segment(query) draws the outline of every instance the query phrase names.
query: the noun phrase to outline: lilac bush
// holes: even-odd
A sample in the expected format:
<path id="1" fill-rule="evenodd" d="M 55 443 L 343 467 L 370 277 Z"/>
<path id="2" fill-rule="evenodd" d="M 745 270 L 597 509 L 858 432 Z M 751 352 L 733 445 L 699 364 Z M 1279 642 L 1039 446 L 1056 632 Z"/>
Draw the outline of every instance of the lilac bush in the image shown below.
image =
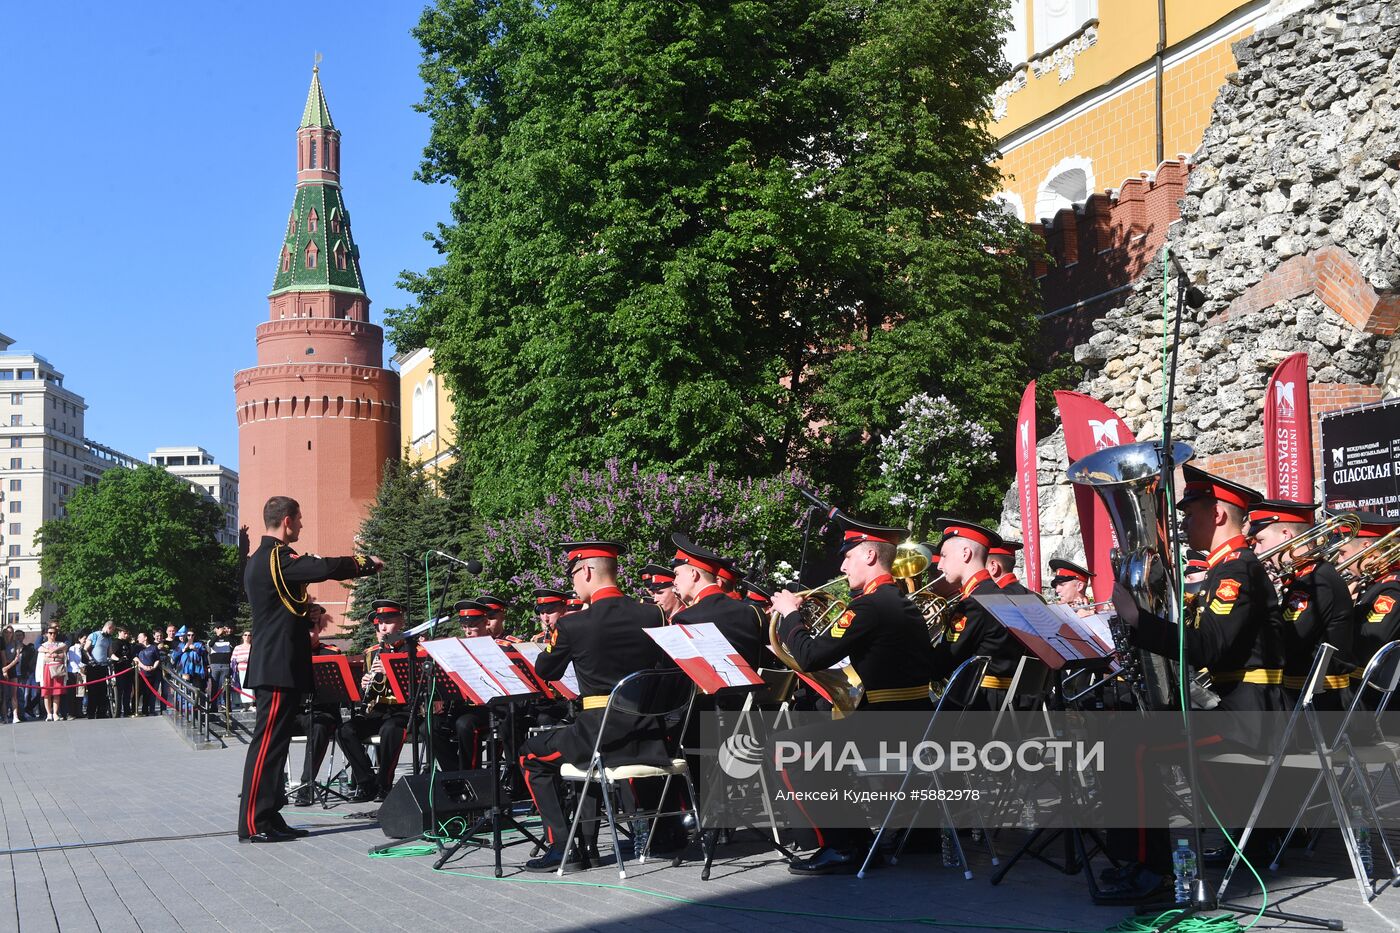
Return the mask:
<path id="1" fill-rule="evenodd" d="M 899 425 L 880 441 L 878 454 L 881 472 L 877 484 L 892 506 L 903 510 L 916 529 L 921 527 L 925 518 L 937 509 L 956 511 L 983 473 L 996 462 L 992 433 L 982 424 L 962 416 L 957 406 L 945 397 L 918 393 L 901 405 Z"/>
<path id="2" fill-rule="evenodd" d="M 735 559 L 739 567 L 761 582 L 770 583 L 779 560 L 794 560 L 801 546 L 801 523 L 807 506 L 792 484 L 804 480 L 796 473 L 758 479 L 732 479 L 719 475 L 713 467 L 700 474 L 648 471 L 610 459 L 602 469 L 576 472 L 540 506 L 516 517 L 484 524 L 483 573 L 497 594 L 528 602 L 534 587 L 568 588 L 564 558 L 556 545 L 563 540 L 616 540 L 627 546 L 619 567 L 624 590 L 640 593 L 640 570 L 646 563 L 668 563 L 674 552 L 669 536 L 674 532 L 687 533 L 698 543 Z"/>

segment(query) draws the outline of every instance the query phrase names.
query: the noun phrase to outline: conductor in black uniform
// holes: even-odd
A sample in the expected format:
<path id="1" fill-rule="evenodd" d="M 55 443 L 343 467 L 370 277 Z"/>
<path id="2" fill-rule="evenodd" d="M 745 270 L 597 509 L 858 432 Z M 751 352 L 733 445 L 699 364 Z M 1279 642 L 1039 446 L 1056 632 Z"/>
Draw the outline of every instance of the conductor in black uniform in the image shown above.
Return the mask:
<path id="1" fill-rule="evenodd" d="M 847 610 L 825 633 L 814 635 L 802 622 L 799 597 L 786 590 L 772 598 L 773 610 L 782 614 L 778 635 L 787 651 L 805 672 L 825 669 L 847 656 L 866 690 L 854 714 L 836 722 L 782 732 L 781 738 L 794 743 L 859 740 L 863 711 L 931 711 L 930 688 L 933 657 L 925 619 L 890 573 L 898 542 L 907 534 L 903 529 L 878 526 L 843 517 L 845 525 L 841 567 L 853 594 Z M 789 872 L 800 875 L 854 874 L 873 836 L 868 829 L 822 828 L 800 803 L 793 803 L 789 813 L 799 848 L 818 848 L 809 858 L 789 864 Z M 809 782 L 816 782 L 807 789 L 832 786 L 824 777 L 801 770 L 776 770 L 776 786 L 800 795 Z"/>
<path id="2" fill-rule="evenodd" d="M 289 546 L 298 540 L 303 521 L 298 502 L 290 497 L 273 496 L 263 508 L 265 531 L 258 548 L 247 559 L 244 582 L 252 617 L 253 639 L 244 686 L 254 694 L 258 714 L 246 757 L 237 830 L 239 841 L 261 843 L 286 841 L 305 831 L 292 832 L 279 813 L 283 800 L 283 774 L 294 721 L 301 708 L 301 695 L 313 689 L 308 584 L 332 579 L 343 580 L 378 572 L 383 565 L 379 558 L 366 556 L 328 558 L 298 554 Z"/>
<path id="3" fill-rule="evenodd" d="M 520 763 L 530 794 L 542 816 L 549 851 L 524 866 L 530 872 L 552 872 L 564 861 L 568 827 L 559 794 L 559 768 L 566 762 L 582 769 L 588 764 L 610 692 L 625 676 L 671 663 L 659 647 L 644 631 L 665 624 L 660 610 L 626 597 L 617 584 L 617 558 L 622 549 L 617 543 L 597 541 L 563 544 L 573 587 L 589 607 L 561 618 L 554 629 L 554 639 L 537 659 L 536 671 L 544 680 L 558 680 L 572 661 L 579 685 L 582 710 L 570 726 L 531 737 L 521 747 Z M 612 715 L 602 748 L 630 762 L 656 764 L 668 762 L 664 741 L 664 724 L 641 718 Z M 565 871 L 586 867 L 587 863 L 576 843 L 575 851 L 568 854 Z"/>
<path id="4" fill-rule="evenodd" d="M 729 563 L 717 554 L 695 544 L 685 534 L 672 534 L 672 541 L 676 548 L 673 586 L 687 607 L 671 617 L 672 624 L 691 624 L 714 623 L 719 632 L 735 647 L 748 665 L 756 670 L 767 663 L 767 620 L 755 606 L 745 600 L 734 598 L 718 584 L 718 573 Z"/>

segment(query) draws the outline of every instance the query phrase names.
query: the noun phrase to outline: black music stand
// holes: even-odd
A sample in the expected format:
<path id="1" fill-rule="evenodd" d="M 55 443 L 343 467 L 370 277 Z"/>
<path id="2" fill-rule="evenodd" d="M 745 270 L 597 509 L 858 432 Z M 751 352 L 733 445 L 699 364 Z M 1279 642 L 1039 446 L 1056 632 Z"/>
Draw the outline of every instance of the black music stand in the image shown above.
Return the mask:
<path id="1" fill-rule="evenodd" d="M 312 768 L 314 757 L 315 706 L 320 705 L 332 705 L 341 706 L 361 702 L 361 696 L 346 655 L 336 654 L 312 656 L 313 690 L 306 695 L 305 707 L 306 723 L 306 745 L 303 774 L 309 774 L 313 802 L 320 802 L 323 808 L 329 808 L 331 796 L 344 803 L 350 799 L 332 788 L 329 782 L 318 782 Z M 306 788 L 306 782 L 298 785 L 298 791 Z"/>
<path id="2" fill-rule="evenodd" d="M 498 878 L 503 876 L 502 849 L 502 832 L 507 828 L 515 830 L 535 846 L 537 850 L 547 848 L 546 843 L 534 835 L 514 814 L 513 800 L 502 801 L 504 763 L 517 760 L 518 754 L 515 724 L 515 707 L 520 697 L 503 697 L 494 699 L 487 704 L 491 735 L 488 745 L 488 764 L 492 779 L 492 806 L 465 832 L 446 847 L 438 842 L 440 855 L 432 868 L 439 869 L 475 836 L 489 828 L 491 833 L 491 845 L 494 855 L 494 876 Z M 503 747 L 508 753 L 503 762 L 501 752 Z"/>
<path id="3" fill-rule="evenodd" d="M 1096 640 L 1084 637 L 1078 629 L 1063 625 L 1058 632 L 1036 629 L 1027 616 L 1042 616 L 1051 611 L 1038 597 L 1005 596 L 974 597 L 989 612 L 1021 643 L 1029 655 L 1044 663 L 1058 678 L 1082 671 L 1105 672 L 1111 667 L 1112 657 Z M 1097 903 L 1100 894 L 1091 859 L 1095 854 L 1106 851 L 1103 841 L 1095 830 L 1082 828 L 1081 821 L 1074 819 L 1072 827 L 1050 829 L 1042 826 L 1033 829 L 1025 842 L 990 878 L 991 885 L 998 885 L 1023 857 L 1027 855 L 1068 875 L 1084 872 L 1091 897 Z M 1077 811 L 1084 805 L 1070 775 L 1057 772 L 1056 780 L 1061 802 Z M 1057 839 L 1063 842 L 1063 861 L 1057 862 L 1044 853 Z M 1093 848 L 1084 840 L 1087 835 Z M 1044 618 L 1035 618 L 1044 625 Z"/>

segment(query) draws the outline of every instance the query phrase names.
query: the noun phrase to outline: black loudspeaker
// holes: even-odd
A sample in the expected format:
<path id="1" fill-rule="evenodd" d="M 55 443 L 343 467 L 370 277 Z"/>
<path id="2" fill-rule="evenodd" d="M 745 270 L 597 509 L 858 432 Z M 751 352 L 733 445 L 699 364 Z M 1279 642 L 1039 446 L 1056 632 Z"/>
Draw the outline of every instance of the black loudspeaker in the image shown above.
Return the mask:
<path id="1" fill-rule="evenodd" d="M 402 776 L 391 790 L 378 812 L 381 828 L 387 837 L 397 839 L 413 837 L 437 829 L 431 825 L 434 813 L 439 825 L 456 817 L 470 817 L 489 809 L 492 802 L 493 784 L 490 772 L 485 769 L 445 772 L 435 771 L 416 776 Z M 429 776 L 432 780 L 432 810 L 429 804 Z"/>

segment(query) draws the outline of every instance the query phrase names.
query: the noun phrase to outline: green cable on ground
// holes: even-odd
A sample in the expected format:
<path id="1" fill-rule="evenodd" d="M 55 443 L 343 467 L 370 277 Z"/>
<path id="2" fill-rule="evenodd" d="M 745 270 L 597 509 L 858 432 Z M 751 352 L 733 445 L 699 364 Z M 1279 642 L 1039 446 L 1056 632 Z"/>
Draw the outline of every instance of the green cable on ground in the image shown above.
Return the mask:
<path id="1" fill-rule="evenodd" d="M 748 913 L 807 918 L 815 918 L 864 923 L 917 925 L 953 929 L 1016 931 L 1020 933 L 1098 933 L 1093 931 L 1062 927 L 1016 926 L 1002 923 L 988 924 L 940 920 L 932 917 L 876 917 L 860 915 L 846 915 L 708 902 L 638 887 L 600 882 L 570 881 L 548 878 L 501 877 L 447 868 L 433 868 L 435 872 L 472 880 L 581 887 L 626 892 L 682 905 Z M 1173 928 L 1186 933 L 1240 933 L 1241 929 L 1231 916 L 1190 918 Z M 1151 919 L 1131 917 L 1107 929 L 1111 933 L 1150 933 L 1180 911 L 1170 911 Z M 372 858 L 411 858 L 438 854 L 437 846 L 419 842 L 407 842 L 393 848 L 367 854 Z"/>
<path id="2" fill-rule="evenodd" d="M 1243 929 L 1232 916 L 1228 914 L 1210 917 L 1189 917 L 1170 929 L 1184 933 L 1238 933 Z M 1153 933 L 1183 912 L 1173 909 L 1153 917 L 1131 917 L 1108 929 L 1105 933 Z"/>

